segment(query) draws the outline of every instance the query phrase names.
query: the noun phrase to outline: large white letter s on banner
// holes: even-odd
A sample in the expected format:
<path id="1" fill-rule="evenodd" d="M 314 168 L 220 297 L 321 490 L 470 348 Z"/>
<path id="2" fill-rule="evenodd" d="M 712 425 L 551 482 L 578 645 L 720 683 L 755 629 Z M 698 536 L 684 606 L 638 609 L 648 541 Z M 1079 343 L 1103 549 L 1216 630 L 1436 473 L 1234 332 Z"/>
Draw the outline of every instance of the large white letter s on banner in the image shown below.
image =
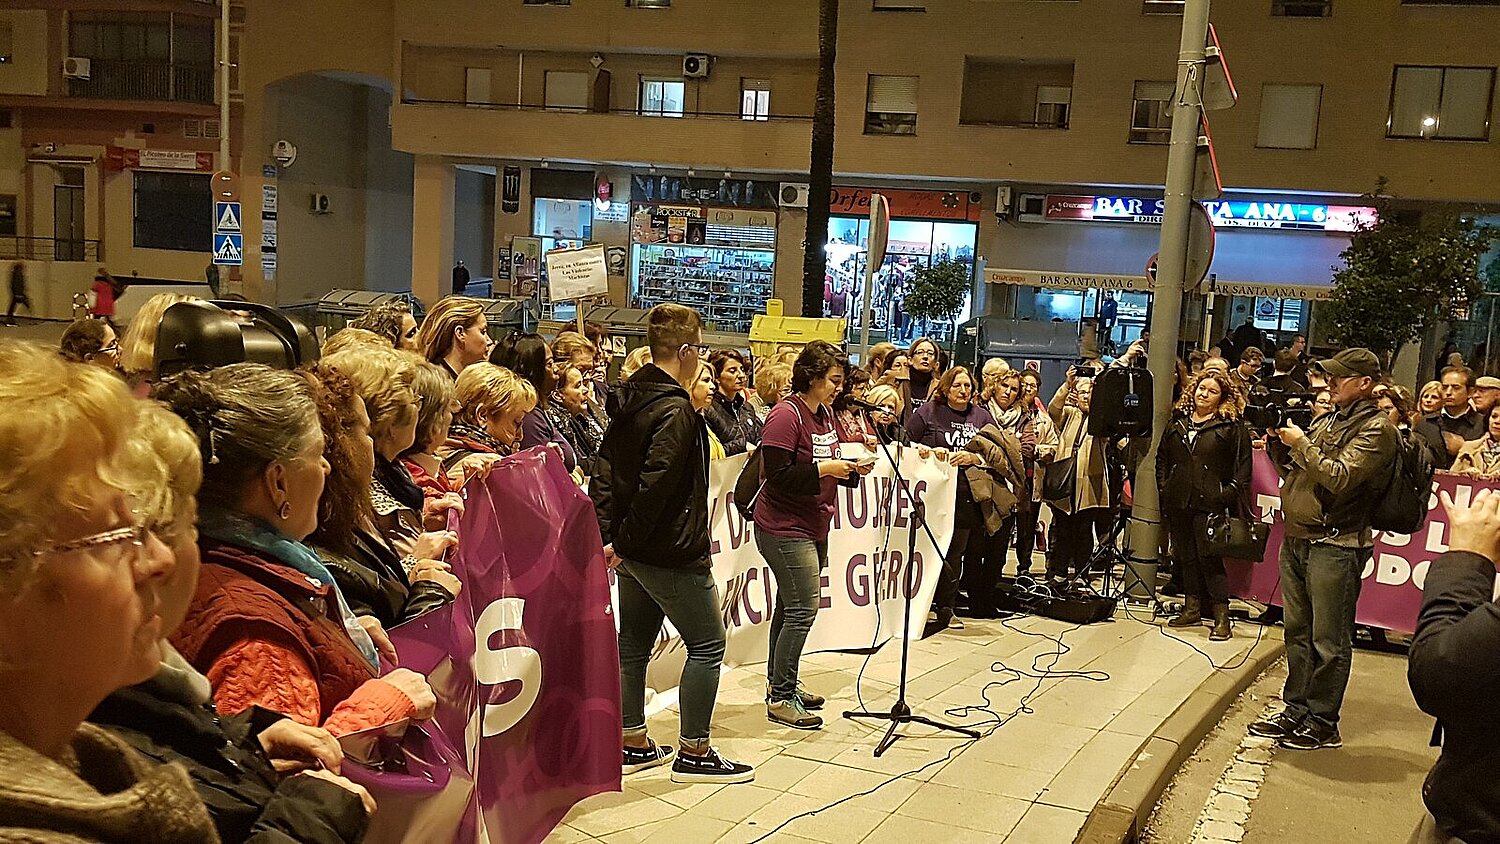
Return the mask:
<path id="1" fill-rule="evenodd" d="M 514 726 L 527 715 L 538 697 L 542 678 L 542 663 L 539 653 L 531 647 L 519 646 L 490 649 L 489 640 L 497 631 L 522 630 L 525 600 L 516 596 L 497 600 L 486 607 L 476 623 L 476 650 L 473 662 L 475 677 L 480 684 L 492 686 L 520 680 L 521 689 L 514 698 L 502 704 L 487 704 L 483 706 L 482 737 L 497 736 Z"/>

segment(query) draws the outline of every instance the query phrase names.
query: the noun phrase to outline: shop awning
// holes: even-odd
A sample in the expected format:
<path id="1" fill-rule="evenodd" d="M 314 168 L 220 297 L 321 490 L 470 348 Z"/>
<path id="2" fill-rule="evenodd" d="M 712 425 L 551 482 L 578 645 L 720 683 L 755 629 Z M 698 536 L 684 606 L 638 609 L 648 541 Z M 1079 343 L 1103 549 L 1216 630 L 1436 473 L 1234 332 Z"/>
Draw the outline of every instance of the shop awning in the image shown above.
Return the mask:
<path id="1" fill-rule="evenodd" d="M 987 283 L 1069 290 L 1086 290 L 1090 289 L 1136 291 L 1150 291 L 1151 285 L 1145 276 L 1077 273 L 1024 269 L 986 268 L 984 276 Z M 1214 282 L 1213 291 L 1219 295 L 1254 296 L 1283 299 L 1324 300 L 1331 298 L 1333 287 L 1326 285 L 1286 284 L 1266 282 L 1232 281 L 1219 279 Z"/>

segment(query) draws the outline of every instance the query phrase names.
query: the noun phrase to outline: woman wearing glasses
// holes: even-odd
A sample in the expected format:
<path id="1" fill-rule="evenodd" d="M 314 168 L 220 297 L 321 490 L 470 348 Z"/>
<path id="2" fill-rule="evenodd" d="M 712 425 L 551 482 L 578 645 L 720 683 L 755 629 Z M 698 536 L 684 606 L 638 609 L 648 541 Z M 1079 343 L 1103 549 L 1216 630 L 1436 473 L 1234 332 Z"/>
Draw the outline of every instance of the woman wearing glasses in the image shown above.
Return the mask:
<path id="1" fill-rule="evenodd" d="M 540 445 L 553 445 L 562 456 L 566 469 L 572 473 L 577 467 L 577 455 L 572 445 L 546 412 L 546 401 L 559 384 L 557 365 L 546 342 L 541 336 L 533 333 L 517 335 L 509 348 L 499 347 L 490 362 L 509 369 L 532 386 L 539 399 L 538 405 L 524 416 L 522 422 L 522 436 L 519 447 L 525 449 Z"/>
<path id="2" fill-rule="evenodd" d="M 111 371 L 118 371 L 120 362 L 120 344 L 114 329 L 105 321 L 92 318 L 82 318 L 69 325 L 61 338 L 60 350 L 64 358 L 74 362 L 92 364 Z"/>
<path id="3" fill-rule="evenodd" d="M 121 380 L 101 369 L 64 362 L 56 353 L 36 345 L 7 342 L 0 347 L 0 452 L 9 455 L 0 470 L 0 743 L 0 839 L 20 841 L 217 841 L 214 826 L 183 769 L 154 764 L 105 731 L 82 721 L 109 694 L 155 676 L 162 660 L 163 590 L 177 562 L 165 544 L 144 528 L 121 478 L 125 440 L 136 423 L 138 407 Z"/>
<path id="4" fill-rule="evenodd" d="M 888 384 L 877 384 L 866 391 L 865 400 L 876 408 L 869 411 L 869 417 L 876 436 L 882 442 L 889 444 L 905 444 L 909 442 L 909 434 L 900 421 L 903 408 L 901 397 L 896 388 Z"/>

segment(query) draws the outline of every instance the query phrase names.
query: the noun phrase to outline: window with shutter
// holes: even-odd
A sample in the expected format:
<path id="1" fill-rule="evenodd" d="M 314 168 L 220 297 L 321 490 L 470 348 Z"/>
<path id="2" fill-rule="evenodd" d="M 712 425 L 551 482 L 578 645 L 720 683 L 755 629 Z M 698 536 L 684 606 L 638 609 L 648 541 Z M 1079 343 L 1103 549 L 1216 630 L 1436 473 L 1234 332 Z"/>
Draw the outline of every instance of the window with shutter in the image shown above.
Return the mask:
<path id="1" fill-rule="evenodd" d="M 1168 143 L 1170 139 L 1172 99 L 1175 88 L 1174 82 L 1136 81 L 1134 88 L 1131 125 L 1129 140 L 1133 143 Z"/>
<path id="2" fill-rule="evenodd" d="M 1264 148 L 1291 149 L 1312 149 L 1316 148 L 1322 85 L 1308 85 L 1267 84 L 1263 87 L 1259 126 L 1256 146 Z"/>
<path id="3" fill-rule="evenodd" d="M 870 134 L 915 134 L 917 122 L 917 97 L 919 76 L 872 75 L 868 75 L 865 133 Z"/>
<path id="4" fill-rule="evenodd" d="M 550 110 L 582 111 L 587 109 L 590 90 L 590 74 L 586 72 L 560 71 L 546 71 L 544 77 L 544 106 Z"/>

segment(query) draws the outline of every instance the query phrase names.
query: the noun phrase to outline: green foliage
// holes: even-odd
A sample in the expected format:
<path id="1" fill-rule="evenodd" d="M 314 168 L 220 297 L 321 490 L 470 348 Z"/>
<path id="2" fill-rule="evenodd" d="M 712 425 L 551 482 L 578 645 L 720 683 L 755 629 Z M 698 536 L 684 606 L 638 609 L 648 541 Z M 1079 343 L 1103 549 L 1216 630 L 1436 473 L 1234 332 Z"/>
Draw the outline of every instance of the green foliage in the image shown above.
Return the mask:
<path id="1" fill-rule="evenodd" d="M 1393 209 L 1382 180 L 1373 196 L 1365 197 L 1378 210 L 1378 221 L 1357 231 L 1341 255 L 1345 265 L 1334 272 L 1334 296 L 1322 312 L 1335 339 L 1345 345 L 1367 347 L 1389 362 L 1404 344 L 1421 339 L 1436 323 L 1457 318 L 1483 290 L 1479 262 L 1497 233 L 1457 214 L 1426 213 L 1419 222 Z"/>
<path id="2" fill-rule="evenodd" d="M 903 308 L 911 316 L 927 320 L 942 321 L 954 319 L 962 307 L 971 286 L 971 264 L 950 260 L 943 260 L 926 267 L 918 267 L 913 275 L 913 279 L 903 301 Z"/>

